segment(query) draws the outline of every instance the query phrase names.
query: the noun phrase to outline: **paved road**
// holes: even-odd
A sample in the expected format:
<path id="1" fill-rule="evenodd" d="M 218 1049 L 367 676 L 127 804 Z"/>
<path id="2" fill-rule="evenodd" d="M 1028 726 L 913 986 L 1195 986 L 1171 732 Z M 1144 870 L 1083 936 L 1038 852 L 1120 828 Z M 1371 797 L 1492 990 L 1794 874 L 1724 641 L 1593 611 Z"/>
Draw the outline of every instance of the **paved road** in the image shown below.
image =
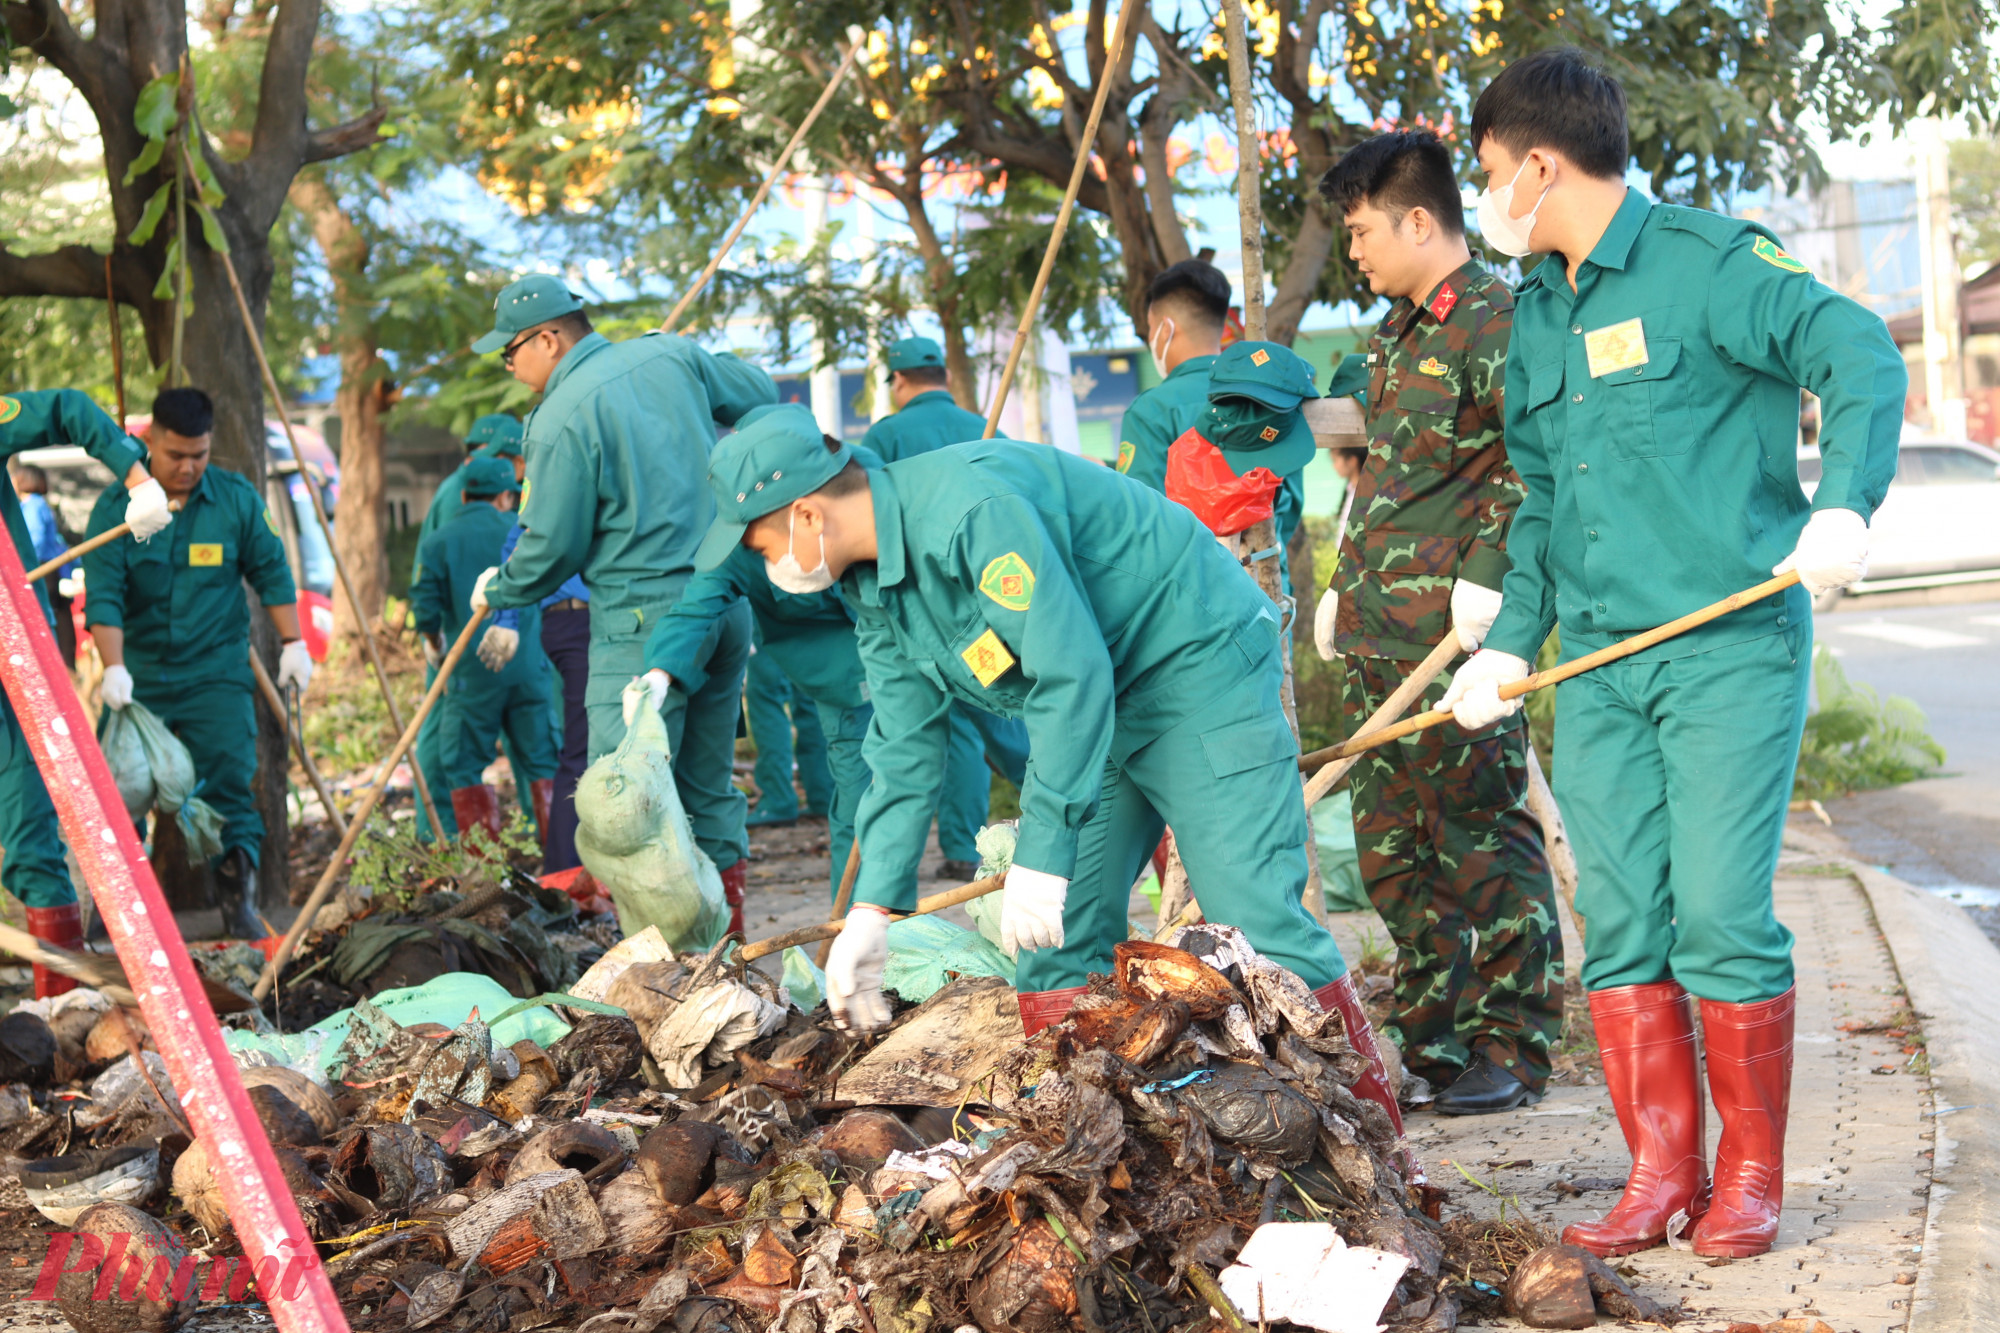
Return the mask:
<path id="1" fill-rule="evenodd" d="M 1828 804 L 1837 831 L 1859 857 L 1883 866 L 1911 883 L 1947 894 L 1972 911 L 1988 934 L 2000 942 L 2000 662 L 2000 597 L 1957 604 L 1883 607 L 1864 598 L 1848 602 L 1816 622 L 1818 641 L 1830 646 L 1851 679 L 1871 685 L 1885 695 L 1905 695 L 1925 710 L 1932 734 L 1946 747 L 1947 763 L 1942 776 L 1883 791 L 1862 793 Z"/>

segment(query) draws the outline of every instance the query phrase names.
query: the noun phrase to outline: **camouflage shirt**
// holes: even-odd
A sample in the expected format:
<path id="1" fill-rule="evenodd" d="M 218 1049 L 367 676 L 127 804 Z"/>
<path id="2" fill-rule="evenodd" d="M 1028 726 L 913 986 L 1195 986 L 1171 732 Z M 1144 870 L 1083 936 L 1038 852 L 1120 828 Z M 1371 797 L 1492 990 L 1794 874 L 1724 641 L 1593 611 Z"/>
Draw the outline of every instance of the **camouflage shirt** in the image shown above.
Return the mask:
<path id="1" fill-rule="evenodd" d="M 1510 567 L 1504 548 L 1507 525 L 1525 492 L 1506 455 L 1503 430 L 1505 367 L 1514 304 L 1510 289 L 1474 261 L 1442 281 L 1424 304 L 1399 299 L 1370 340 L 1367 403 L 1369 448 L 1346 525 L 1331 589 L 1338 594 L 1337 647 L 1342 654 L 1408 660 L 1424 658 L 1447 631 L 1450 589 L 1459 576 L 1497 591 Z"/>

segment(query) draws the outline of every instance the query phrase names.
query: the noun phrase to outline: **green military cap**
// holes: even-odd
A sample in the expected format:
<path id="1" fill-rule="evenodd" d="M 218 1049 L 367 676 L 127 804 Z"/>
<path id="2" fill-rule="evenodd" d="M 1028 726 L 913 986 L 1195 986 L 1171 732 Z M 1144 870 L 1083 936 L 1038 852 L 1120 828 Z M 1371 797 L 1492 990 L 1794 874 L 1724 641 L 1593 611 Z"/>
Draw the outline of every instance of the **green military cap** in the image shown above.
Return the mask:
<path id="1" fill-rule="evenodd" d="M 534 274 L 516 281 L 503 289 L 496 300 L 495 328 L 471 344 L 474 353 L 489 354 L 501 350 L 521 332 L 552 319 L 583 309 L 583 302 L 560 278 L 549 274 Z"/>
<path id="2" fill-rule="evenodd" d="M 846 444 L 830 451 L 811 412 L 799 404 L 781 404 L 752 410 L 738 424 L 738 429 L 717 444 L 710 457 L 709 481 L 719 512 L 695 557 L 696 569 L 710 569 L 727 558 L 751 522 L 821 488 L 845 467 L 854 455 Z"/>
<path id="3" fill-rule="evenodd" d="M 476 420 L 465 438 L 465 444 L 473 447 L 511 441 L 517 443 L 523 438 L 524 432 L 521 422 L 511 415 L 504 413 L 495 413 L 482 416 Z"/>
<path id="4" fill-rule="evenodd" d="M 1295 410 L 1304 399 L 1318 397 L 1311 364 L 1280 343 L 1240 341 L 1224 350 L 1210 369 L 1208 395 L 1211 402 L 1223 396 L 1245 396 L 1282 411 Z"/>
<path id="5" fill-rule="evenodd" d="M 1297 408 L 1307 398 L 1317 398 L 1311 365 L 1288 348 L 1269 342 L 1237 342 L 1224 351 L 1210 370 L 1209 408 L 1197 421 L 1201 434 L 1217 447 L 1238 476 L 1259 465 L 1282 477 L 1302 469 L 1313 457 L 1316 442 Z"/>
<path id="6" fill-rule="evenodd" d="M 942 349 L 936 341 L 925 337 L 914 336 L 904 338 L 890 345 L 886 354 L 886 366 L 892 372 L 924 368 L 944 368 L 945 361 Z"/>
<path id="7" fill-rule="evenodd" d="M 1365 392 L 1372 376 L 1372 371 L 1367 357 L 1360 353 L 1349 353 L 1334 365 L 1325 396 L 1331 398 L 1355 396 Z"/>
<path id="8" fill-rule="evenodd" d="M 518 437 L 497 440 L 487 444 L 474 452 L 474 457 L 487 457 L 507 459 L 524 457 L 524 445 L 522 440 Z"/>
<path id="9" fill-rule="evenodd" d="M 520 486 L 511 464 L 506 459 L 481 453 L 469 460 L 465 466 L 462 494 L 466 499 L 489 498 L 506 492 L 519 490 Z"/>

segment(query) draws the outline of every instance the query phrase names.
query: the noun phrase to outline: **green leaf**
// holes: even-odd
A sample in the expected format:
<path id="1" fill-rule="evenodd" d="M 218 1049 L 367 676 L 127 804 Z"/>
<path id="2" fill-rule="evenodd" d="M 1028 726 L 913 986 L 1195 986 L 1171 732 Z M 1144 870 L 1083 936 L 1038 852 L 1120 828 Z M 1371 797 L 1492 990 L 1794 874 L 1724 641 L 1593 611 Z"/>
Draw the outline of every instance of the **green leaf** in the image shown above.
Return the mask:
<path id="1" fill-rule="evenodd" d="M 399 126 L 393 122 L 386 122 L 377 127 L 378 139 L 384 140 L 392 138 L 401 132 Z"/>
<path id="2" fill-rule="evenodd" d="M 155 167 L 161 158 L 165 145 L 165 139 L 150 139 L 146 144 L 142 151 L 129 166 L 123 178 L 123 184 L 129 186 L 141 175 Z"/>
<path id="3" fill-rule="evenodd" d="M 162 183 L 148 200 L 142 212 L 141 218 L 128 237 L 128 243 L 135 245 L 143 245 L 149 242 L 154 234 L 171 198 L 174 183 L 170 180 Z"/>
<path id="4" fill-rule="evenodd" d="M 161 274 L 152 292 L 155 300 L 170 300 L 174 296 L 175 276 L 178 267 L 181 241 L 179 235 L 175 235 L 169 242 Z"/>
<path id="5" fill-rule="evenodd" d="M 191 151 L 188 155 L 193 165 L 194 175 L 198 184 L 198 192 L 201 202 L 209 208 L 219 206 L 226 197 L 205 154 L 198 151 Z"/>
<path id="6" fill-rule="evenodd" d="M 141 134 L 150 139 L 163 140 L 178 120 L 176 104 L 179 90 L 178 72 L 153 79 L 140 91 L 135 110 L 135 123 Z"/>
<path id="7" fill-rule="evenodd" d="M 0 94 L 0 119 L 10 118 L 18 112 L 20 106 L 5 94 Z"/>
<path id="8" fill-rule="evenodd" d="M 230 252 L 228 242 L 211 209 L 202 200 L 195 200 L 196 206 L 199 215 L 204 241 L 213 251 L 226 254 Z"/>

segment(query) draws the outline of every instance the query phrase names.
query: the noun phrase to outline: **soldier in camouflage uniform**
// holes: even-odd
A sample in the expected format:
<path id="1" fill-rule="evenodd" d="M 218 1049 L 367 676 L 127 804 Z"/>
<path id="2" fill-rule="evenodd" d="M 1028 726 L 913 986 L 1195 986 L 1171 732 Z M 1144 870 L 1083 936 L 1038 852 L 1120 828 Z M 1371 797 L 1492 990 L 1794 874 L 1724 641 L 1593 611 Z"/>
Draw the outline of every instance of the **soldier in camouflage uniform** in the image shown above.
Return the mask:
<path id="1" fill-rule="evenodd" d="M 1449 154 L 1428 132 L 1383 135 L 1349 152 L 1320 185 L 1324 198 L 1342 210 L 1352 237 L 1351 252 L 1376 291 L 1395 303 L 1370 341 L 1367 413 L 1370 441 L 1315 638 L 1323 656 L 1347 660 L 1342 705 L 1350 732 L 1383 703 L 1447 632 L 1457 632 L 1466 651 L 1475 648 L 1499 607 L 1507 525 L 1524 492 L 1503 444 L 1504 369 L 1512 315 L 1512 292 L 1470 258 Z M 1361 878 L 1398 946 L 1396 1011 L 1389 1025 L 1411 1070 L 1441 1087 L 1435 1107 L 1451 1115 L 1501 1111 L 1539 1099 L 1563 1013 L 1561 940 L 1551 877 L 1538 825 L 1526 809 L 1527 737 L 1522 713 L 1497 727 L 1469 735 L 1450 723 L 1368 752 L 1351 776 Z M 1451 678 L 1448 672 L 1411 709 L 1435 707 Z"/>

